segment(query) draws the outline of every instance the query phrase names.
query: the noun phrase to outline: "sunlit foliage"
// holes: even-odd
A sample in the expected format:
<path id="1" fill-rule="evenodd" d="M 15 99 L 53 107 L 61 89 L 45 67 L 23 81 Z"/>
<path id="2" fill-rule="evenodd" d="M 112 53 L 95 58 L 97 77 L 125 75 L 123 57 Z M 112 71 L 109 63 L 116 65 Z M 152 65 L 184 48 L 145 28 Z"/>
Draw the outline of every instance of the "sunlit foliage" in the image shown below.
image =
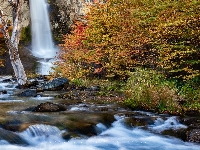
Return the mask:
<path id="1" fill-rule="evenodd" d="M 106 3 L 89 6 L 90 10 L 86 17 L 86 23 L 75 22 L 72 33 L 64 36 L 63 50 L 60 55 L 60 62 L 57 69 L 57 72 L 68 77 L 73 78 L 87 76 L 95 72 L 105 70 L 108 77 L 116 77 L 122 79 L 128 77 L 130 72 L 137 66 L 162 70 L 168 77 L 177 78 L 182 80 L 193 78 L 200 75 L 199 69 L 200 61 L 200 52 L 199 54 L 200 46 L 200 24 L 199 20 L 200 4 L 198 0 L 144 0 L 108 0 Z M 100 68 L 94 68 L 97 63 Z"/>
<path id="2" fill-rule="evenodd" d="M 64 38 L 64 44 L 61 45 L 63 48 L 59 56 L 59 60 L 61 60 L 57 62 L 58 66 L 59 67 L 55 68 L 56 73 L 63 76 L 66 76 L 71 79 L 82 77 L 87 74 L 87 69 L 84 68 L 84 64 L 86 61 L 86 59 L 84 59 L 84 56 L 87 52 L 86 48 L 84 51 L 83 39 L 84 40 L 86 39 L 84 31 L 85 33 L 86 25 L 85 27 L 84 23 L 80 22 L 76 21 L 78 22 L 75 22 L 74 26 L 72 26 L 73 30 L 72 30 L 71 34 L 65 35 Z"/>
<path id="3" fill-rule="evenodd" d="M 179 114 L 183 111 L 179 102 L 182 98 L 178 93 L 178 90 L 173 82 L 168 82 L 163 75 L 153 70 L 141 69 L 137 68 L 135 72 L 131 73 L 131 77 L 128 80 L 124 91 L 125 91 L 127 98 L 124 103 L 133 108 L 141 110 L 142 109 L 147 110 L 151 110 L 163 113 Z"/>

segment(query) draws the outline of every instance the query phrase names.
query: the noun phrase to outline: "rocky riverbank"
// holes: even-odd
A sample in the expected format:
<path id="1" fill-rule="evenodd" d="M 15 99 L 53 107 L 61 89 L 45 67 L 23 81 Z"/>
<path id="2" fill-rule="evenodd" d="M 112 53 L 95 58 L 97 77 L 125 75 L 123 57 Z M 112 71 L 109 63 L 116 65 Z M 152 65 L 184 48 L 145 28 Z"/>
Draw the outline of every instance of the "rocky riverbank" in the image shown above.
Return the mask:
<path id="1" fill-rule="evenodd" d="M 124 116 L 126 126 L 131 128 L 134 127 L 143 129 L 151 132 L 169 136 L 174 136 L 184 141 L 200 143 L 200 116 L 172 116 L 165 114 L 156 114 L 151 112 L 137 111 L 130 110 L 123 105 L 124 95 L 119 93 L 111 92 L 107 95 L 101 94 L 101 87 L 98 86 L 82 87 L 70 84 L 69 80 L 65 78 L 57 78 L 50 81 L 44 76 L 33 79 L 30 79 L 26 89 L 17 89 L 15 79 L 8 77 L 1 79 L 1 99 L 0 122 L 1 130 L 0 139 L 8 140 L 10 143 L 23 144 L 26 142 L 20 139 L 15 132 L 21 132 L 35 125 L 40 124 L 55 126 L 62 130 L 66 130 L 66 132 L 62 133 L 62 137 L 66 140 L 73 138 L 81 138 L 85 136 L 89 137 L 97 135 L 102 132 L 102 128 L 97 128 L 98 125 L 102 125 L 105 128 L 110 128 L 112 124 L 116 119 L 114 116 Z M 9 134 L 9 138 L 4 135 Z"/>

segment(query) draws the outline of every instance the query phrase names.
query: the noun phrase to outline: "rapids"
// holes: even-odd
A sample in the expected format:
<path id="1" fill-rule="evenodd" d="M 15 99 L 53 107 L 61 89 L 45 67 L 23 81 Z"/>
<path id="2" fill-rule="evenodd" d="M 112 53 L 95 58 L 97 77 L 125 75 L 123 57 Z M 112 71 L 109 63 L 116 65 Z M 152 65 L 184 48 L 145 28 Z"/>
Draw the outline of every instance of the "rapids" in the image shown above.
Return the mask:
<path id="1" fill-rule="evenodd" d="M 63 134 L 68 132 L 67 128 L 64 129 L 51 124 L 62 121 L 62 118 L 69 116 L 72 114 L 79 116 L 79 119 L 84 118 L 84 114 L 88 114 L 87 118 L 89 119 L 91 114 L 96 113 L 91 108 L 98 107 L 93 104 L 87 104 L 87 110 L 85 104 L 76 105 L 72 104 L 68 110 L 62 112 L 48 113 L 34 113 L 29 111 L 25 111 L 24 108 L 33 105 L 41 103 L 43 101 L 54 101 L 58 102 L 60 100 L 51 96 L 43 97 L 39 96 L 35 97 L 30 97 L 24 98 L 15 96 L 15 92 L 19 90 L 14 87 L 16 86 L 15 82 L 2 82 L 3 78 L 0 81 L 0 89 L 8 91 L 8 94 L 0 94 L 0 120 L 7 119 L 7 118 L 20 121 L 30 125 L 25 129 L 21 131 L 9 131 L 0 126 L 0 149 L 3 150 L 107 150 L 105 149 L 114 150 L 184 150 L 200 150 L 200 145 L 194 143 L 186 142 L 174 137 L 160 134 L 161 131 L 168 129 L 184 129 L 188 127 L 179 122 L 176 116 L 168 116 L 164 119 L 160 115 L 142 111 L 132 111 L 124 109 L 120 109 L 117 111 L 108 111 L 103 113 L 114 114 L 115 121 L 108 128 L 104 123 L 100 122 L 95 125 L 95 128 L 97 135 L 90 136 L 82 135 L 78 137 L 73 137 L 67 140 L 63 138 Z M 126 119 L 130 117 L 123 115 L 129 113 L 141 114 L 155 118 L 153 124 L 149 125 L 147 130 L 141 127 L 127 125 Z"/>
<path id="2" fill-rule="evenodd" d="M 24 147 L 26 146 L 12 145 L 5 141 L 1 140 L 0 143 L 0 148 L 3 150 L 73 150 L 105 150 L 107 149 L 112 150 L 160 150 L 158 149 L 167 150 L 199 150 L 200 146 L 190 143 L 184 142 L 178 139 L 171 137 L 166 137 L 151 133 L 151 132 L 147 131 L 137 128 L 127 128 L 124 124 L 124 117 L 116 117 L 119 119 L 113 123 L 111 128 L 107 129 L 102 126 L 102 133 L 96 136 L 88 138 L 87 137 L 79 139 L 72 139 L 68 141 L 62 140 L 62 131 L 55 127 L 47 125 L 39 125 L 31 126 L 26 130 L 18 134 L 27 141 L 31 145 Z"/>

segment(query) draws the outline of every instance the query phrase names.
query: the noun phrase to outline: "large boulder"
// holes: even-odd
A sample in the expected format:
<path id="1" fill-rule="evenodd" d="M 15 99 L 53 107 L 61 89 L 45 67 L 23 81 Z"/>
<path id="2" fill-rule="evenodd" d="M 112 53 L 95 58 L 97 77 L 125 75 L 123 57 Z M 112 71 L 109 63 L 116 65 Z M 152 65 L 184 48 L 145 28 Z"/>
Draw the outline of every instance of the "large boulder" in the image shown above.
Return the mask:
<path id="1" fill-rule="evenodd" d="M 69 84 L 69 80 L 66 78 L 56 78 L 51 81 L 49 81 L 45 83 L 44 84 L 42 88 L 45 90 L 50 91 L 58 91 L 62 89 Z"/>
<path id="2" fill-rule="evenodd" d="M 49 102 L 45 102 L 47 103 L 42 103 L 33 109 L 32 111 L 39 112 L 52 112 L 65 111 L 67 108 L 67 106 L 62 104 L 57 104 Z"/>

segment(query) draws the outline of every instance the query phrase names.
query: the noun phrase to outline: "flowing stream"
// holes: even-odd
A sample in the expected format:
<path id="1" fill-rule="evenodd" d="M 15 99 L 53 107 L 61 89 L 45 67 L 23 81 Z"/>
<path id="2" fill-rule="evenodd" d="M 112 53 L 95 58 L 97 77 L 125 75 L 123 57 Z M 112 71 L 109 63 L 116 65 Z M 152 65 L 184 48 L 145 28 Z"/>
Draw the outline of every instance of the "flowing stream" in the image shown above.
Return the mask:
<path id="1" fill-rule="evenodd" d="M 48 10 L 48 3 L 45 1 L 47 0 L 30 0 L 31 23 L 32 35 L 32 53 L 35 57 L 39 58 L 39 61 L 40 63 L 38 67 L 38 73 L 41 74 L 46 75 L 51 70 L 53 58 L 56 56 L 56 52 L 58 51 L 54 44 L 52 39 L 52 35 L 50 25 Z"/>
<path id="2" fill-rule="evenodd" d="M 69 109 L 63 112 L 39 113 L 35 113 L 28 111 L 24 111 L 24 108 L 47 101 L 54 101 L 58 102 L 59 100 L 53 97 L 30 97 L 24 98 L 20 97 L 16 97 L 14 93 L 17 91 L 15 82 L 3 82 L 0 79 L 0 91 L 6 90 L 8 94 L 0 94 L 0 118 L 1 124 L 3 119 L 18 120 L 18 122 L 23 122 L 30 125 L 22 131 L 9 131 L 0 126 L 0 149 L 3 150 L 162 150 L 200 150 L 200 145 L 188 142 L 185 142 L 179 139 L 170 136 L 166 136 L 159 134 L 162 131 L 168 129 L 183 129 L 188 127 L 178 122 L 176 116 L 169 116 L 165 119 L 153 113 L 145 112 L 135 112 L 137 113 L 156 118 L 151 125 L 148 125 L 148 130 L 138 127 L 132 126 L 128 126 L 125 120 L 130 117 L 123 115 L 128 111 L 130 113 L 135 111 L 121 109 L 112 112 L 108 110 L 107 114 L 114 113 L 115 120 L 109 128 L 104 124 L 100 122 L 95 125 L 95 129 L 98 134 L 91 136 L 83 136 L 71 138 L 68 140 L 63 139 L 63 134 L 69 130 L 67 129 L 59 128 L 59 126 L 52 125 L 53 123 L 62 121 L 62 117 L 67 117 L 73 114 L 78 115 L 81 122 L 84 114 L 89 114 L 85 117 L 89 119 L 91 114 L 95 112 L 88 109 L 85 105 L 81 104 L 72 105 Z M 92 104 L 91 107 L 98 107 Z M 30 120 L 35 119 L 34 122 Z M 7 78 L 3 78 L 4 81 Z"/>
<path id="3" fill-rule="evenodd" d="M 158 115 L 153 124 L 148 126 L 148 130 L 133 126 L 127 126 L 126 121 L 127 117 L 122 114 L 128 110 L 113 111 L 115 120 L 109 127 L 100 122 L 95 125 L 95 129 L 98 134 L 91 136 L 82 135 L 78 137 L 73 137 L 67 140 L 62 137 L 64 133 L 68 132 L 68 129 L 62 129 L 58 126 L 52 125 L 62 121 L 62 118 L 72 115 L 82 116 L 87 113 L 90 115 L 95 112 L 89 110 L 85 105 L 72 105 L 69 109 L 64 112 L 58 113 L 34 113 L 30 111 L 24 111 L 27 107 L 47 101 L 54 102 L 54 101 L 58 102 L 59 100 L 53 97 L 47 96 L 39 97 L 30 97 L 24 98 L 15 96 L 15 92 L 17 91 L 15 81 L 11 82 L 3 82 L 7 77 L 0 78 L 0 91 L 7 91 L 7 93 L 0 93 L 0 123 L 3 123 L 9 119 L 12 124 L 23 123 L 29 127 L 21 131 L 17 131 L 7 130 L 0 125 L 0 150 L 161 150 L 200 150 L 200 145 L 183 141 L 176 138 L 159 134 L 162 131 L 168 129 L 183 129 L 188 127 L 178 122 L 175 116 L 168 117 L 165 120 Z M 52 60 L 56 54 L 56 49 L 53 43 L 49 21 L 48 10 L 48 5 L 46 0 L 30 0 L 32 31 L 32 51 L 33 55 L 41 59 L 39 74 L 48 74 L 49 68 L 50 70 Z M 155 114 L 144 112 L 139 112 L 150 116 L 155 117 Z M 106 112 L 110 115 L 110 111 Z M 75 120 L 78 118 L 73 118 L 71 119 Z M 93 104 L 92 107 L 96 107 Z"/>

